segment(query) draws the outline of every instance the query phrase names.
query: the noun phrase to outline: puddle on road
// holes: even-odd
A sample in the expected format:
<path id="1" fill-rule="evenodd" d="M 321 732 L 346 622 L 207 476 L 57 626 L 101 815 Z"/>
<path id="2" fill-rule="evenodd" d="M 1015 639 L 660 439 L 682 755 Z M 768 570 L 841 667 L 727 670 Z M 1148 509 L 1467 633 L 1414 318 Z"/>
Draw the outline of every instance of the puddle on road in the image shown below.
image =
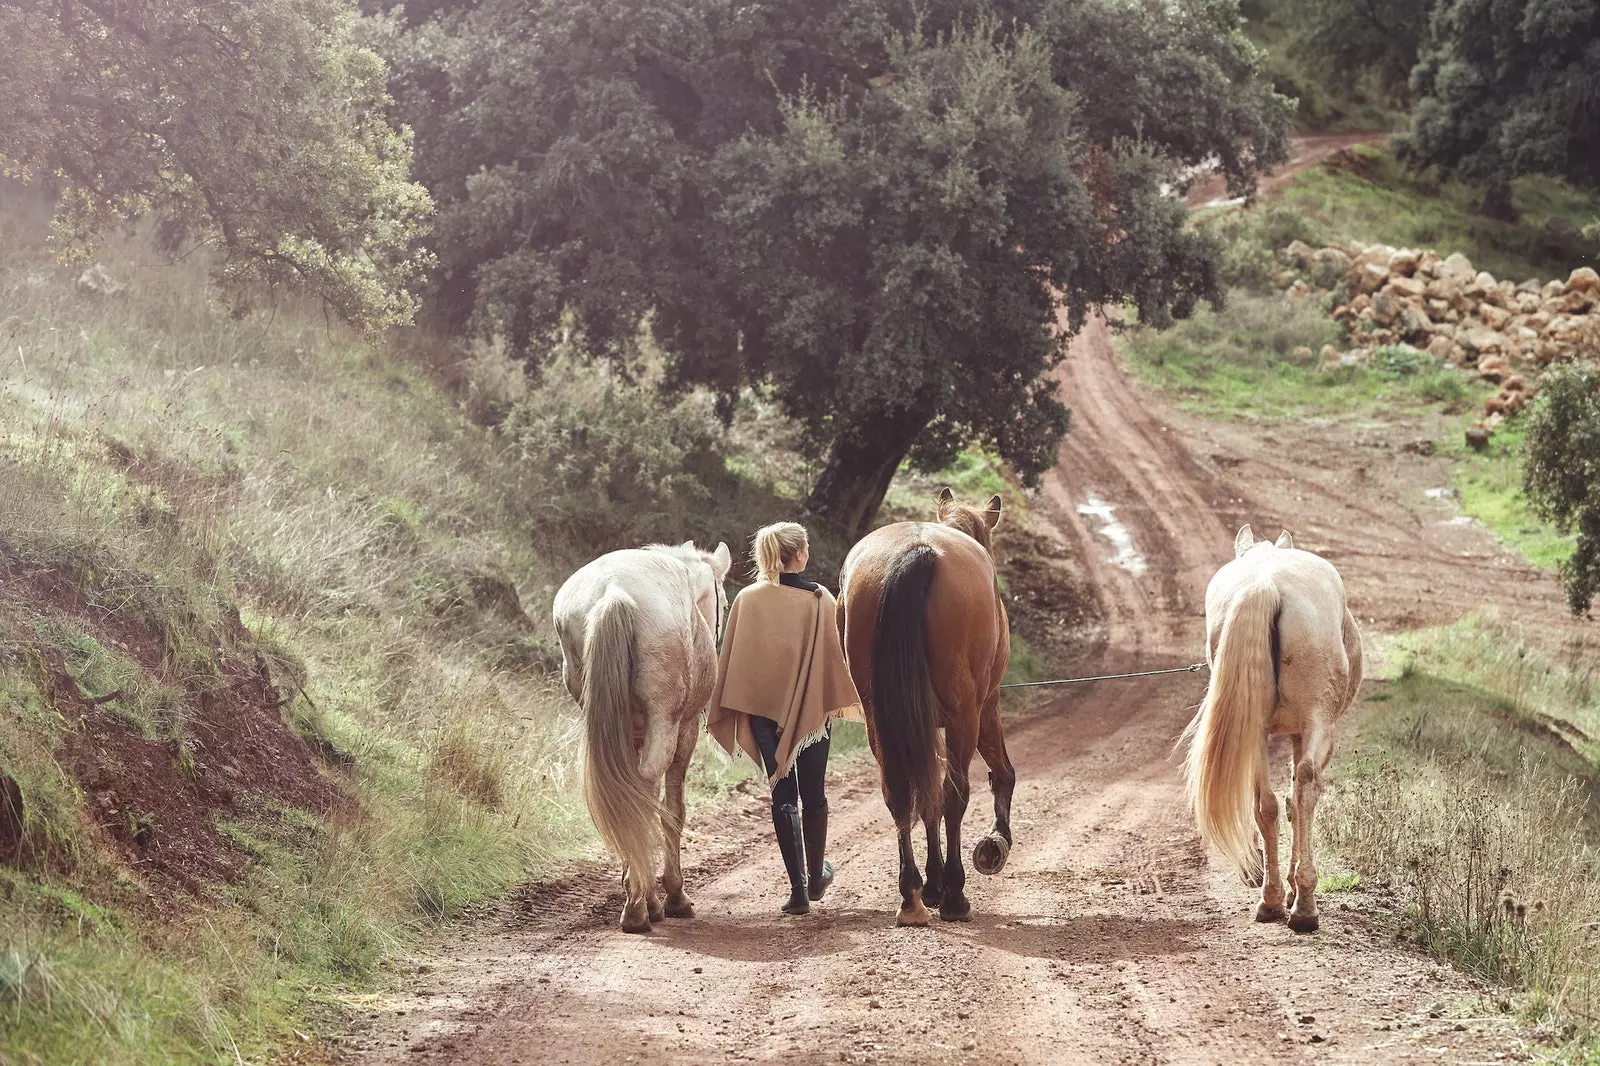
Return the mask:
<path id="1" fill-rule="evenodd" d="M 1129 531 L 1114 515 L 1115 508 L 1093 493 L 1089 493 L 1086 503 L 1078 505 L 1076 509 L 1079 514 L 1096 519 L 1101 523 L 1100 533 L 1110 541 L 1115 550 L 1109 561 L 1137 576 L 1144 574 L 1147 569 L 1146 561 L 1136 548 Z"/>

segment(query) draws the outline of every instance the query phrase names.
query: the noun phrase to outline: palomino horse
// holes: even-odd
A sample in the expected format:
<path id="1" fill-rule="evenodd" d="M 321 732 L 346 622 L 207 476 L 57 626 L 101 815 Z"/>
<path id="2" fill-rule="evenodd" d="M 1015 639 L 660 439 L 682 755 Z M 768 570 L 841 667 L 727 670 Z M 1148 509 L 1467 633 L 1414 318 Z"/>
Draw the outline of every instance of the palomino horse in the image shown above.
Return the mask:
<path id="1" fill-rule="evenodd" d="M 982 511 L 956 503 L 947 487 L 938 495 L 937 523 L 901 522 L 873 531 L 850 551 L 842 572 L 838 614 L 848 662 L 865 711 L 870 746 L 880 765 L 884 798 L 898 828 L 902 925 L 926 925 L 930 918 L 924 903 L 937 905 L 942 919 L 963 921 L 971 917 L 960 850 L 961 824 L 969 799 L 969 766 L 976 747 L 989 767 L 995 812 L 994 828 L 973 849 L 973 863 L 985 875 L 1003 869 L 1012 843 L 1009 812 L 1016 775 L 1006 752 L 999 713 L 999 687 L 1009 656 L 1008 626 L 990 550 L 990 534 L 1002 515 L 999 495 Z M 928 848 L 926 884 L 917 868 L 910 840 L 912 821 L 919 816 L 925 824 Z M 942 858 L 937 819 L 944 817 L 948 851 Z M 943 727 L 945 758 L 941 767 L 938 729 Z"/>
<path id="2" fill-rule="evenodd" d="M 1255 920 L 1267 922 L 1285 918 L 1295 932 L 1313 932 L 1320 924 L 1314 896 L 1318 875 L 1312 853 L 1312 826 L 1322 778 L 1332 754 L 1335 722 L 1351 704 L 1362 678 L 1361 634 L 1348 607 L 1340 574 L 1324 558 L 1294 548 L 1287 530 L 1274 543 L 1256 541 L 1248 524 L 1235 537 L 1235 558 L 1216 573 L 1206 591 L 1207 659 L 1212 671 L 1207 693 L 1183 737 L 1190 743 L 1185 768 L 1189 795 L 1202 837 L 1233 863 L 1249 883 L 1263 889 Z M 1278 801 L 1270 786 L 1267 759 L 1268 736 L 1292 735 L 1291 852 L 1287 898 L 1278 863 Z"/>
<path id="3" fill-rule="evenodd" d="M 697 739 L 699 717 L 714 689 L 717 667 L 716 634 L 726 607 L 725 579 L 732 560 L 726 544 L 707 554 L 689 542 L 677 547 L 659 546 L 610 552 L 573 573 L 555 596 L 553 615 L 563 654 L 563 681 L 586 717 L 585 797 L 593 820 L 605 843 L 623 861 L 626 899 L 620 923 L 627 932 L 647 932 L 664 917 L 692 917 L 693 908 L 683 891 L 680 850 L 684 813 L 684 779 Z M 664 904 L 657 891 L 654 862 L 665 833 Z M 660 802 L 663 774 L 666 779 L 666 804 Z"/>

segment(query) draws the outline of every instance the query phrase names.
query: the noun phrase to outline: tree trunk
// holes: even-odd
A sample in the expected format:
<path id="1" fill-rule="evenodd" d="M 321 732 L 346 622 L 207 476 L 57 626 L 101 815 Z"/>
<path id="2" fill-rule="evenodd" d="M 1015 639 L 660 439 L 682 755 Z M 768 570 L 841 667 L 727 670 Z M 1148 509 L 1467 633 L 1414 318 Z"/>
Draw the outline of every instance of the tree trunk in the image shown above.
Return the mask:
<path id="1" fill-rule="evenodd" d="M 1482 210 L 1485 214 L 1500 221 L 1513 222 L 1517 221 L 1517 213 L 1513 203 L 1510 185 L 1506 183 L 1497 183 L 1484 191 Z"/>
<path id="2" fill-rule="evenodd" d="M 929 419 L 909 412 L 897 412 L 874 421 L 868 426 L 855 427 L 835 438 L 822 473 L 812 491 L 807 506 L 808 511 L 825 519 L 852 542 L 869 530 L 893 477 Z"/>

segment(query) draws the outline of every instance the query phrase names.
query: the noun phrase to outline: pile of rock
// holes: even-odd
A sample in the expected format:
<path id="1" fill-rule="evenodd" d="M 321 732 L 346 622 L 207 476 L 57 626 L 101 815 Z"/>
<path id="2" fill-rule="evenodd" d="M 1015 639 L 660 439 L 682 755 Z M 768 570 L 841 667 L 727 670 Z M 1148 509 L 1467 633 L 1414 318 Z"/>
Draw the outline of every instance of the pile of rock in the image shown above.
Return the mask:
<path id="1" fill-rule="evenodd" d="M 1287 270 L 1280 276 L 1289 297 L 1309 296 L 1314 287 L 1336 288 L 1341 281 L 1350 298 L 1333 310 L 1333 317 L 1347 326 L 1358 348 L 1406 342 L 1456 366 L 1474 368 L 1489 380 L 1503 380 L 1514 369 L 1537 369 L 1555 361 L 1600 352 L 1600 275 L 1591 267 L 1578 268 L 1564 281 L 1499 281 L 1458 253 L 1441 259 L 1436 253 L 1386 246 L 1315 248 L 1296 240 L 1276 254 Z"/>

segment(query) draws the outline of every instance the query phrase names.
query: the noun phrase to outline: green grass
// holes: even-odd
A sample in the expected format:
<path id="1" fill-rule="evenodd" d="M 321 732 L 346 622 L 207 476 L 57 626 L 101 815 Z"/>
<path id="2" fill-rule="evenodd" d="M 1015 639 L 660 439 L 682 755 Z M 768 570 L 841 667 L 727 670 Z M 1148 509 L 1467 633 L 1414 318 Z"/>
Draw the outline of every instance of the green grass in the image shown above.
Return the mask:
<path id="1" fill-rule="evenodd" d="M 1533 565 L 1552 570 L 1572 554 L 1576 536 L 1560 533 L 1531 513 L 1522 490 L 1522 449 L 1525 442 L 1525 430 L 1520 419 L 1514 419 L 1499 428 L 1484 451 L 1468 449 L 1460 437 L 1452 437 L 1444 446 L 1453 463 L 1451 485 L 1457 490 L 1463 512 L 1483 523 L 1505 545 L 1520 554 Z"/>
<path id="2" fill-rule="evenodd" d="M 1518 179 L 1513 185 L 1513 201 L 1519 216 L 1514 223 L 1483 216 L 1474 191 L 1454 183 L 1441 183 L 1405 170 L 1387 152 L 1359 147 L 1356 152 L 1366 162 L 1366 177 L 1316 166 L 1295 177 L 1283 191 L 1281 203 L 1310 217 L 1337 238 L 1437 250 L 1442 257 L 1457 251 L 1467 256 L 1477 268 L 1509 280 L 1560 278 L 1600 250 L 1582 238 L 1573 224 L 1600 215 L 1600 198 L 1574 189 L 1554 179 L 1535 177 Z"/>
<path id="3" fill-rule="evenodd" d="M 1278 419 L 1314 416 L 1372 416 L 1403 407 L 1417 408 L 1458 401 L 1479 402 L 1492 391 L 1418 352 L 1403 360 L 1375 359 L 1371 367 L 1322 368 L 1318 354 L 1323 344 L 1341 346 L 1341 331 L 1314 299 L 1292 300 L 1280 295 L 1255 295 L 1236 289 L 1224 310 L 1199 309 L 1194 316 L 1163 332 L 1134 326 L 1125 334 L 1123 348 L 1131 369 L 1147 384 L 1177 397 L 1186 410 L 1213 418 Z M 1309 349 L 1312 354 L 1295 356 L 1295 348 Z"/>

